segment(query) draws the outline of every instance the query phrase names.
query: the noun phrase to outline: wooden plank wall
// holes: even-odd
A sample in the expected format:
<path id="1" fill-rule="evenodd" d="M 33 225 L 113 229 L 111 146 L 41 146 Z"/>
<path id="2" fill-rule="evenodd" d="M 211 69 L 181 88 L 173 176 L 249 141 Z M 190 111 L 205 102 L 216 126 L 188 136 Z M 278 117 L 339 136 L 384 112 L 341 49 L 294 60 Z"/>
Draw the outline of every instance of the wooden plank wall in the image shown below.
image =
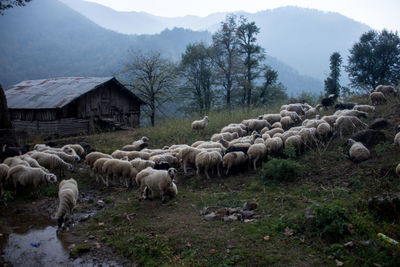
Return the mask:
<path id="1" fill-rule="evenodd" d="M 50 121 L 28 121 L 16 120 L 12 121 L 13 126 L 15 130 L 28 132 L 26 133 L 30 134 L 37 134 L 45 136 L 54 135 L 63 136 L 67 136 L 85 134 L 89 133 L 89 120 L 85 119 L 66 118 L 58 120 Z"/>

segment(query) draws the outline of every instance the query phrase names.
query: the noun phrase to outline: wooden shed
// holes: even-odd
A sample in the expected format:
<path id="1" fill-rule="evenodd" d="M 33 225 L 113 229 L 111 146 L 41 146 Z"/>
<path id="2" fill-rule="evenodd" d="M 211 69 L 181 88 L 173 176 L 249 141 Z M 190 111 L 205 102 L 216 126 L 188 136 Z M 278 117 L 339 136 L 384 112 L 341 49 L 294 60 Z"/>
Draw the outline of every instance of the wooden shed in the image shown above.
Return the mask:
<path id="1" fill-rule="evenodd" d="M 55 78 L 40 80 L 30 80 L 19 83 L 5 90 L 10 115 L 14 129 L 44 135 L 66 136 L 91 133 L 97 130 L 114 127 L 131 128 L 140 127 L 140 107 L 144 102 L 132 92 L 112 77 L 68 77 L 66 78 Z"/>

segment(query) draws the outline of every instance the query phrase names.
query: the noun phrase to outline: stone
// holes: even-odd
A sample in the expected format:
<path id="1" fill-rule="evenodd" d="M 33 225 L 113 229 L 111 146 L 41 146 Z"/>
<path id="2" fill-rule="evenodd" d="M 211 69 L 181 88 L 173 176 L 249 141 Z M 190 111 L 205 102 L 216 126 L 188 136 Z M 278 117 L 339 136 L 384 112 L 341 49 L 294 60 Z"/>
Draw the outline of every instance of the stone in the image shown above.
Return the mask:
<path id="1" fill-rule="evenodd" d="M 234 219 L 229 216 L 224 216 L 223 219 L 224 222 L 232 222 L 233 220 Z"/>
<path id="2" fill-rule="evenodd" d="M 221 218 L 226 215 L 228 214 L 228 208 L 219 208 L 215 213 L 217 217 Z"/>
<path id="3" fill-rule="evenodd" d="M 255 214 L 254 211 L 248 210 L 244 210 L 239 213 L 241 214 L 243 219 L 251 219 L 254 215 Z"/>
<path id="4" fill-rule="evenodd" d="M 204 219 L 207 221 L 213 221 L 217 219 L 217 217 L 215 213 L 213 212 L 211 212 L 211 213 L 204 216 Z"/>
<path id="5" fill-rule="evenodd" d="M 253 210 L 257 209 L 258 205 L 258 203 L 256 202 L 246 202 L 245 204 L 244 202 L 243 210 Z"/>
<path id="6" fill-rule="evenodd" d="M 104 207 L 105 205 L 104 201 L 103 200 L 99 200 L 98 199 L 97 204 L 99 207 Z"/>
<path id="7" fill-rule="evenodd" d="M 388 220 L 395 220 L 399 218 L 400 218 L 400 197 L 399 195 L 395 196 L 391 196 L 388 194 L 384 194 L 382 195 L 378 195 L 368 200 L 368 208 L 383 219 Z"/>
<path id="8" fill-rule="evenodd" d="M 304 216 L 307 221 L 312 220 L 315 218 L 315 213 L 313 209 L 312 210 L 311 206 L 309 206 L 305 209 Z"/>

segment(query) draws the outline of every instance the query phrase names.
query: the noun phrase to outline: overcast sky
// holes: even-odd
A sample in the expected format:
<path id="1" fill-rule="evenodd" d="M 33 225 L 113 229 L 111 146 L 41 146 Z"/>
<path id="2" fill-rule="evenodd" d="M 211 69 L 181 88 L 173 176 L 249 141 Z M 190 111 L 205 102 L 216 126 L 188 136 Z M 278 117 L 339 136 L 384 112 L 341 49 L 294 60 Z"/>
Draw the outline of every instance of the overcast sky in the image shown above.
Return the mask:
<path id="1" fill-rule="evenodd" d="M 143 11 L 154 15 L 168 17 L 175 17 L 189 15 L 206 16 L 212 13 L 219 12 L 229 12 L 242 10 L 253 13 L 259 11 L 288 5 L 319 9 L 320 10 L 338 12 L 348 17 L 367 24 L 373 28 L 379 30 L 386 28 L 394 31 L 396 30 L 400 32 L 400 0 L 144 0 L 87 0 L 107 6 L 119 11 Z"/>

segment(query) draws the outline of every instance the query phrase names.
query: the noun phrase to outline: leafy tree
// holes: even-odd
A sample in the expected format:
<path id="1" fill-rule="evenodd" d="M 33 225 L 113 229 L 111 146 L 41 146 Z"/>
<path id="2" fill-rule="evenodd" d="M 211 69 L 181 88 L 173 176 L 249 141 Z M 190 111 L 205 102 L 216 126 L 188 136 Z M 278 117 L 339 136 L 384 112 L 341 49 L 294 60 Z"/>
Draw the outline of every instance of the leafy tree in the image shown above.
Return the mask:
<path id="1" fill-rule="evenodd" d="M 338 52 L 334 52 L 330 57 L 330 74 L 324 82 L 325 84 L 325 89 L 326 95 L 334 94 L 339 96 L 341 87 L 339 83 L 340 75 L 340 70 L 342 61 L 342 57 L 341 56 Z"/>
<path id="2" fill-rule="evenodd" d="M 12 125 L 10 120 L 6 97 L 3 90 L 1 84 L 0 87 L 0 129 L 7 129 L 12 128 Z"/>
<path id="3" fill-rule="evenodd" d="M 247 105 L 249 109 L 251 102 L 253 84 L 253 80 L 259 76 L 260 72 L 260 63 L 265 57 L 264 53 L 264 49 L 260 46 L 256 44 L 257 39 L 256 36 L 260 31 L 260 28 L 256 26 L 255 22 L 248 22 L 246 18 L 241 17 L 240 24 L 237 30 L 237 36 L 239 40 L 239 51 L 243 58 L 244 66 L 243 79 L 241 80 L 243 88 L 243 103 L 247 101 Z"/>
<path id="4" fill-rule="evenodd" d="M 213 41 L 212 48 L 212 58 L 216 66 L 217 78 L 219 82 L 225 90 L 226 106 L 229 110 L 231 107 L 231 103 L 232 91 L 234 87 L 235 79 L 237 76 L 239 70 L 237 66 L 239 65 L 239 50 L 238 52 L 239 41 L 236 34 L 237 28 L 236 15 L 228 15 L 225 20 L 226 21 L 221 22 L 221 25 L 219 29 L 212 37 Z"/>
<path id="5" fill-rule="evenodd" d="M 181 63 L 179 68 L 181 76 L 184 77 L 185 83 L 184 90 L 185 90 L 184 94 L 189 93 L 192 97 L 200 113 L 206 113 L 210 111 L 211 107 L 213 93 L 212 90 L 212 86 L 214 82 L 212 61 L 210 55 L 210 48 L 206 47 L 204 43 L 198 43 L 196 44 L 189 44 L 186 49 L 182 57 Z"/>
<path id="6" fill-rule="evenodd" d="M 372 30 L 365 33 L 360 37 L 360 41 L 354 45 L 350 51 L 350 55 L 346 69 L 350 76 L 351 84 L 358 89 L 368 92 L 375 89 L 376 86 L 380 84 L 397 84 L 400 76 L 400 39 L 398 35 L 392 32 L 385 30 L 379 33 L 379 32 Z"/>
<path id="7" fill-rule="evenodd" d="M 31 1 L 32 0 L 0 0 L 0 12 L 1 16 L 3 13 L 2 11 L 13 7 L 16 6 L 23 6 L 27 3 Z"/>
<path id="8" fill-rule="evenodd" d="M 259 101 L 263 104 L 265 104 L 268 98 L 267 99 L 267 94 L 270 98 L 271 96 L 272 95 L 268 95 L 268 91 L 272 89 L 271 87 L 275 85 L 276 85 L 278 77 L 278 73 L 270 67 L 265 65 L 264 80 L 265 78 L 263 86 L 260 88 Z"/>
<path id="9" fill-rule="evenodd" d="M 176 77 L 175 72 L 176 68 L 174 64 L 168 60 L 161 57 L 161 53 L 152 51 L 144 53 L 137 51 L 130 51 L 128 61 L 124 62 L 124 67 L 121 73 L 126 79 L 127 86 L 138 92 L 139 96 L 146 102 L 150 112 L 151 125 L 154 126 L 156 110 L 163 112 L 161 109 L 162 105 L 170 100 L 171 96 L 170 90 L 176 85 Z"/>

